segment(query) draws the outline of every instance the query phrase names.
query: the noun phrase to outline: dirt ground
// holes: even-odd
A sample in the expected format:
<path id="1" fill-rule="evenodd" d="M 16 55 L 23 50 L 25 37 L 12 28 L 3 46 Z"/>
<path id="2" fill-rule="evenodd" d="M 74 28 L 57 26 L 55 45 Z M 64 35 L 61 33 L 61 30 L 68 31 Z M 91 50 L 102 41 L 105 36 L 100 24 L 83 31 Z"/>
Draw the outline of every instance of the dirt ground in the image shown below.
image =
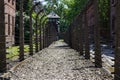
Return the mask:
<path id="1" fill-rule="evenodd" d="M 26 60 L 25 59 L 25 63 L 20 66 L 14 71 L 12 72 L 10 76 L 11 76 L 11 80 L 113 80 L 113 79 L 104 69 L 100 68 L 95 68 L 93 63 L 89 60 L 85 60 L 84 57 L 79 55 L 79 53 L 72 49 L 68 47 L 65 43 L 60 41 L 56 41 L 47 48 L 44 49 L 38 53 L 37 53 L 33 56 Z"/>

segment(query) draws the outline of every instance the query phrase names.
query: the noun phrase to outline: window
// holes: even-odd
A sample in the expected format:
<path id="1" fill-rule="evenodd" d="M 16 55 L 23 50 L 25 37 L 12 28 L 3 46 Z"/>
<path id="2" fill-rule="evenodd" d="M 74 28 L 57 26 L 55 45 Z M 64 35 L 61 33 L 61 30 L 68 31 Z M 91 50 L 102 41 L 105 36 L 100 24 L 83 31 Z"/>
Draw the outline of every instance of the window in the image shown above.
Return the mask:
<path id="1" fill-rule="evenodd" d="M 14 5 L 14 0 L 12 0 L 12 5 Z"/>
<path id="2" fill-rule="evenodd" d="M 8 35 L 10 35 L 10 14 L 8 14 Z"/>
<path id="3" fill-rule="evenodd" d="M 14 30 L 15 26 L 15 21 L 13 16 L 12 18 L 12 35 L 14 35 L 15 29 Z"/>
<path id="4" fill-rule="evenodd" d="M 10 2 L 10 0 L 7 1 Z"/>

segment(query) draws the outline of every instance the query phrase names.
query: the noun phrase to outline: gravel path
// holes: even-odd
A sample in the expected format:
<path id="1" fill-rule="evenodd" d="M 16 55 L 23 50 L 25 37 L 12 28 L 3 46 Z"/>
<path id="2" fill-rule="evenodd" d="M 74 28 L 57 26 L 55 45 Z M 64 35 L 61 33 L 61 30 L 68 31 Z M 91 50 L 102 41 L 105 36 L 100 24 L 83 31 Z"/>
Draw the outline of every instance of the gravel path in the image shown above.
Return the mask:
<path id="1" fill-rule="evenodd" d="M 85 60 L 84 57 L 78 55 L 80 54 L 74 50 L 69 48 L 64 42 L 57 41 L 52 44 L 47 48 L 42 50 L 42 51 L 30 58 L 25 61 L 25 63 L 18 67 L 11 75 L 11 80 L 113 80 L 111 76 L 108 74 L 107 73 L 104 69 L 94 68 L 94 64 L 89 60 Z"/>

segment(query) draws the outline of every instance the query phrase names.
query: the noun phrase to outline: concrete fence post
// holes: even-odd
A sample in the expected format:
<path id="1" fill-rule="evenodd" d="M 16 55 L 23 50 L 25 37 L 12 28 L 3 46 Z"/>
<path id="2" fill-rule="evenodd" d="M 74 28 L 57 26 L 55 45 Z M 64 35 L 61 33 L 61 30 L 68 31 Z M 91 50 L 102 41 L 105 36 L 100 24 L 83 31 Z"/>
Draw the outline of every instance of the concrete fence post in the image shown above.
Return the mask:
<path id="1" fill-rule="evenodd" d="M 20 61 L 24 60 L 24 27 L 23 20 L 24 22 L 23 17 L 23 4 L 24 0 L 20 0 L 20 41 L 19 39 L 20 43 L 20 50 L 19 59 Z"/>
<path id="2" fill-rule="evenodd" d="M 7 69 L 6 64 L 6 42 L 5 29 L 5 18 L 4 9 L 5 11 L 4 4 L 4 0 L 0 0 L 0 17 L 1 15 L 0 20 L 0 73 L 6 72 Z"/>
<path id="3" fill-rule="evenodd" d="M 89 29 L 87 20 L 87 16 L 86 9 L 85 10 L 84 16 L 85 20 L 84 22 L 85 26 L 85 34 L 84 32 L 85 36 L 85 59 L 90 59 L 90 53 L 89 49 L 90 51 L 89 44 Z"/>
<path id="4" fill-rule="evenodd" d="M 116 21 L 115 22 L 115 72 L 114 77 L 115 79 L 113 80 L 120 80 L 120 0 L 116 0 L 117 4 L 116 2 L 115 13 L 116 14 L 115 17 Z"/>
<path id="5" fill-rule="evenodd" d="M 98 4 L 98 0 L 94 0 L 93 4 L 94 6 L 94 13 L 95 17 L 94 22 L 95 22 L 94 29 L 94 40 L 95 44 L 94 42 L 95 46 L 95 67 L 97 67 L 101 68 L 102 66 L 102 61 L 101 54 L 100 41 L 100 25 L 99 18 L 99 14 L 98 10 L 99 12 L 98 8 L 99 10 L 98 6 L 99 2 Z"/>

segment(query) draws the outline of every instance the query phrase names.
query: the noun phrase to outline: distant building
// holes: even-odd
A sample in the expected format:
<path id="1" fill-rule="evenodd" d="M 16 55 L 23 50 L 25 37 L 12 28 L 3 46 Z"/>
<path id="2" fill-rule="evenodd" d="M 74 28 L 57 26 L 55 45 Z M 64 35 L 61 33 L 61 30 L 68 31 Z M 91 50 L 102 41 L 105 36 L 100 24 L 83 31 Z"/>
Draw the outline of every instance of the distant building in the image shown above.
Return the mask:
<path id="1" fill-rule="evenodd" d="M 16 0 L 4 0 L 4 8 L 5 22 L 4 20 L 5 24 L 5 29 L 6 43 L 6 47 L 8 47 L 14 44 L 15 40 L 14 42 L 15 28 L 15 16 L 16 4 Z M 1 20 L 0 22 L 2 22 Z M 1 2 L 1 4 L 2 4 L 2 3 Z"/>

